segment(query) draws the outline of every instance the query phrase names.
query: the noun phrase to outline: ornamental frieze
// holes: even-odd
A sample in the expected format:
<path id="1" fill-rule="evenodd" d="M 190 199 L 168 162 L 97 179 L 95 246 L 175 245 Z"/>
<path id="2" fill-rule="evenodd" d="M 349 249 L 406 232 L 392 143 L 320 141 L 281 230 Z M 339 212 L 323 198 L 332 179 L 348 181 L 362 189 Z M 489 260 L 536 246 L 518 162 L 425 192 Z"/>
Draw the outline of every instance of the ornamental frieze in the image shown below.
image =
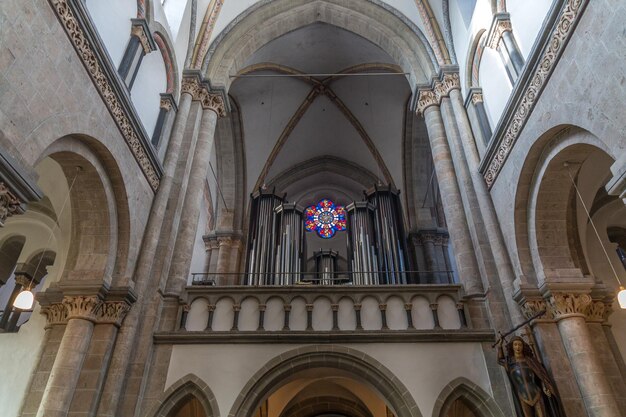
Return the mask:
<path id="1" fill-rule="evenodd" d="M 491 153 L 491 158 L 483 175 L 488 188 L 492 187 L 504 163 L 518 138 L 542 91 L 545 84 L 551 75 L 561 54 L 564 49 L 575 26 L 581 15 L 588 0 L 566 0 L 556 24 L 547 42 L 547 46 L 542 53 L 534 72 L 529 79 L 529 83 L 525 86 L 525 90 L 515 109 L 513 114 L 506 126 L 500 141 L 496 143 L 497 149 Z"/>
<path id="2" fill-rule="evenodd" d="M 154 192 L 158 188 L 160 179 L 155 165 L 147 153 L 145 146 L 140 139 L 140 135 L 130 119 L 117 93 L 113 87 L 94 50 L 94 46 L 82 27 L 74 12 L 69 4 L 68 0 L 48 0 L 55 11 L 59 20 L 93 81 L 110 113 Z"/>

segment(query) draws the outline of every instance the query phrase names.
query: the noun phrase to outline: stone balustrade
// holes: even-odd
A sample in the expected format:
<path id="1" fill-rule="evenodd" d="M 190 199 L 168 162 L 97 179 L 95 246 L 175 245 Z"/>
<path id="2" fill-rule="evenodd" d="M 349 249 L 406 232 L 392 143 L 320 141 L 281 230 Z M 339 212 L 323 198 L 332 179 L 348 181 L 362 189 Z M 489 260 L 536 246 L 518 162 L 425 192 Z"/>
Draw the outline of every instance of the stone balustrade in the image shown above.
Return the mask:
<path id="1" fill-rule="evenodd" d="M 162 332 L 156 335 L 155 339 L 164 343 L 183 343 L 282 342 L 286 343 L 316 341 L 323 335 L 334 341 L 418 341 L 489 341 L 494 339 L 493 330 L 469 328 L 468 314 L 460 285 L 340 286 L 295 285 L 291 286 L 187 286 L 187 303 L 180 306 L 180 328 L 172 332 Z"/>

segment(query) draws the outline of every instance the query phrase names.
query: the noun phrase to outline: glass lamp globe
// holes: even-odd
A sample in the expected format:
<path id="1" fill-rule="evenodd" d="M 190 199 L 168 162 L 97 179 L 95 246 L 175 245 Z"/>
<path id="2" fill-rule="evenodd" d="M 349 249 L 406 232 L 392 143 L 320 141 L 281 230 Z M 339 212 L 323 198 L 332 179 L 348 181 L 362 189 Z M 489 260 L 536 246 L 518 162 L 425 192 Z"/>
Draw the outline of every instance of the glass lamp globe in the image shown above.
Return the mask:
<path id="1" fill-rule="evenodd" d="M 620 308 L 625 309 L 626 309 L 626 289 L 622 286 L 620 286 L 620 290 L 618 293 L 617 297 Z"/>
<path id="2" fill-rule="evenodd" d="M 34 301 L 34 297 L 33 293 L 29 290 L 24 290 L 18 294 L 13 304 L 14 307 L 20 309 L 24 310 L 28 310 L 32 308 Z"/>

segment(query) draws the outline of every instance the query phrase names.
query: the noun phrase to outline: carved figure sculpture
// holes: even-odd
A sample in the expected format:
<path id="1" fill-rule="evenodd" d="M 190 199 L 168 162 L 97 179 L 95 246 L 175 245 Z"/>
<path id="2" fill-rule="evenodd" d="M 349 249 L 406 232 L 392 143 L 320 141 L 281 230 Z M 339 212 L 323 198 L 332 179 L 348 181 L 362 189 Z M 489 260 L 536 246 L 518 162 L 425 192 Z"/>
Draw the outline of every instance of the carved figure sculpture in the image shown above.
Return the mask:
<path id="1" fill-rule="evenodd" d="M 536 359 L 532 349 L 520 336 L 514 336 L 506 346 L 506 353 L 503 347 L 505 342 L 504 338 L 500 339 L 498 346 L 498 363 L 505 368 L 511 384 L 519 417 L 565 417 L 555 385 L 544 366 Z"/>

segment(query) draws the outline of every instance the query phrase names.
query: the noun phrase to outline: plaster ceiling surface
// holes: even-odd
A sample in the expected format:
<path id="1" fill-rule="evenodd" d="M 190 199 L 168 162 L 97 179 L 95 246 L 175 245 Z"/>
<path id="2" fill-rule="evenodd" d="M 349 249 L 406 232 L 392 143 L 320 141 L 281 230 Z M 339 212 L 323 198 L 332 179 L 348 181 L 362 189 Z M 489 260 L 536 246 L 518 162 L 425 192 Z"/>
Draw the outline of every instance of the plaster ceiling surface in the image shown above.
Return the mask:
<path id="1" fill-rule="evenodd" d="M 382 158 L 397 186 L 402 187 L 402 145 L 404 108 L 411 93 L 406 77 L 400 76 L 344 77 L 325 81 L 329 94 L 321 93 L 315 97 L 301 117 L 295 117 L 295 126 L 275 156 L 262 183 L 287 169 L 312 158 L 327 155 L 338 157 L 356 163 L 382 178 L 385 170 L 376 161 L 365 141 L 370 140 Z M 300 78 L 266 78 L 240 78 L 233 82 L 230 92 L 241 108 L 247 167 L 248 189 L 252 190 L 285 127 L 317 83 L 325 80 L 322 76 L 313 81 Z M 249 58 L 244 67 L 266 63 L 290 67 L 302 73 L 336 73 L 352 66 L 375 63 L 387 66 L 395 64 L 390 56 L 377 46 L 355 34 L 324 23 L 317 23 L 296 30 L 274 40 L 261 48 Z M 333 93 L 346 106 L 343 110 L 329 98 Z M 254 74 L 278 74 L 274 71 L 265 70 Z M 365 134 L 359 133 L 354 123 L 363 127 Z M 372 69 L 377 73 L 390 70 Z"/>

